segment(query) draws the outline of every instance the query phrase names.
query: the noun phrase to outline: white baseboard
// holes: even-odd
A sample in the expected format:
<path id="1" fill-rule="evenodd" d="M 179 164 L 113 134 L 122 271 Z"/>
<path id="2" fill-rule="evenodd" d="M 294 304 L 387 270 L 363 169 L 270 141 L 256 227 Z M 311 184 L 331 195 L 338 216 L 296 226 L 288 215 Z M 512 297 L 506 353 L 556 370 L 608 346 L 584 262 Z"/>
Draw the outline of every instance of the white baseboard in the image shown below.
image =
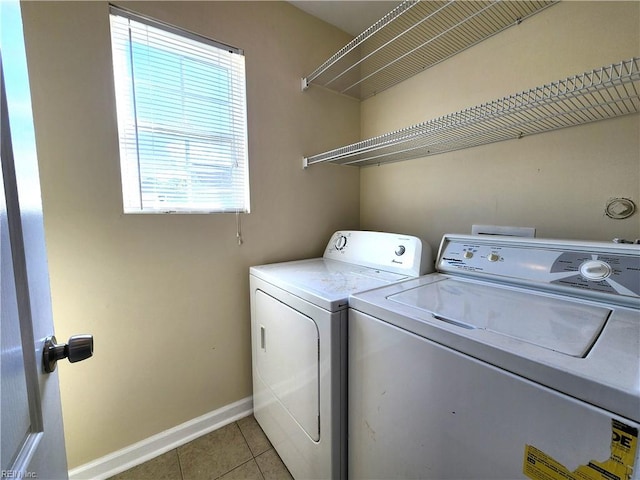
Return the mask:
<path id="1" fill-rule="evenodd" d="M 69 471 L 69 480 L 103 480 L 147 461 L 193 440 L 205 434 L 220 428 L 252 413 L 253 409 L 252 397 L 250 396 L 191 420 L 141 441 L 73 469 Z"/>

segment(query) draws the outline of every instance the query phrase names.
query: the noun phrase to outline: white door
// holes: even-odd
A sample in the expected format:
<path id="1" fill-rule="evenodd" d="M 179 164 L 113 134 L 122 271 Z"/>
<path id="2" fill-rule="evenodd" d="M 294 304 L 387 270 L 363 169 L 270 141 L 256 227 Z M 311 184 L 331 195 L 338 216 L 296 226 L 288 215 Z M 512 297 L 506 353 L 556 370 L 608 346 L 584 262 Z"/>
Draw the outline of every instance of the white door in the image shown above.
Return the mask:
<path id="1" fill-rule="evenodd" d="M 68 478 L 57 371 L 44 373 L 43 352 L 45 339 L 53 334 L 50 293 L 35 142 L 20 7 L 18 2 L 2 0 L 0 4 L 0 72 L 2 80 L 1 127 L 0 239 L 1 261 L 0 291 L 1 325 L 1 355 L 0 359 L 1 379 L 1 478 L 20 478 L 59 479 Z M 61 357 L 68 353 L 63 346 L 50 350 L 53 357 Z"/>
<path id="2" fill-rule="evenodd" d="M 255 290 L 255 297 L 254 358 L 256 365 L 256 373 L 275 397 L 313 441 L 318 442 L 320 437 L 319 345 L 319 334 L 317 326 L 313 319 L 260 290 Z M 261 408 L 258 401 L 254 397 L 254 410 Z"/>

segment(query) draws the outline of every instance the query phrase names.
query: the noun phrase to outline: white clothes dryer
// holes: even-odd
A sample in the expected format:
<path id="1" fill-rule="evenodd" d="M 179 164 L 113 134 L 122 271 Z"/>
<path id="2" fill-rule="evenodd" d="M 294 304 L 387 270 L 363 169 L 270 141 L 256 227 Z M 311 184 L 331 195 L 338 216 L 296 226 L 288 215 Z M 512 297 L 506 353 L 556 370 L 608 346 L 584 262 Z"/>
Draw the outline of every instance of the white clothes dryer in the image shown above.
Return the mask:
<path id="1" fill-rule="evenodd" d="M 350 297 L 348 372 L 349 479 L 477 479 L 590 480 L 639 479 L 638 434 L 640 419 L 640 245 L 454 235 L 445 235 L 436 260 L 437 273 Z"/>
<path id="2" fill-rule="evenodd" d="M 346 370 L 348 297 L 352 293 L 386 285 L 433 271 L 433 259 L 430 247 L 416 237 L 390 233 L 359 231 L 341 231 L 332 236 L 322 258 L 250 267 L 253 392 L 254 416 L 295 479 L 345 479 L 346 469 Z"/>

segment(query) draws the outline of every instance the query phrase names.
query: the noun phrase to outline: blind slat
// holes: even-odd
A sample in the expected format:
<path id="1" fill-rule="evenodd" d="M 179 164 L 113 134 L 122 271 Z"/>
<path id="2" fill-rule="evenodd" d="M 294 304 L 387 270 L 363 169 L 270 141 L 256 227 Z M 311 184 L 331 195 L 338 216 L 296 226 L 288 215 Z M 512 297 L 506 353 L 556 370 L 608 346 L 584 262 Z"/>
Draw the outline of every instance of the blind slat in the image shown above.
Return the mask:
<path id="1" fill-rule="evenodd" d="M 244 58 L 240 50 L 213 42 L 203 41 L 193 34 L 181 31 L 112 7 L 111 12 L 112 45 L 121 161 L 124 211 L 130 213 L 189 212 L 249 212 L 246 100 Z"/>

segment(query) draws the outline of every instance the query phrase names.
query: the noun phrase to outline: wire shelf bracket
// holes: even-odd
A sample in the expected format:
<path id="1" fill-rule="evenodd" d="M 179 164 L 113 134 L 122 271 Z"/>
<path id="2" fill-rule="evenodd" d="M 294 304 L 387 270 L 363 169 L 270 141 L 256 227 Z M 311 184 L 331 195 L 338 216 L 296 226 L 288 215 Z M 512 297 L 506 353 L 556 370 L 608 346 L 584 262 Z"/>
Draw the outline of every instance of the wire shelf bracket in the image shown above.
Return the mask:
<path id="1" fill-rule="evenodd" d="M 321 163 L 366 166 L 418 158 L 531 135 L 636 113 L 640 112 L 640 56 L 576 75 L 487 103 L 326 152 L 304 158 L 303 167 Z"/>

